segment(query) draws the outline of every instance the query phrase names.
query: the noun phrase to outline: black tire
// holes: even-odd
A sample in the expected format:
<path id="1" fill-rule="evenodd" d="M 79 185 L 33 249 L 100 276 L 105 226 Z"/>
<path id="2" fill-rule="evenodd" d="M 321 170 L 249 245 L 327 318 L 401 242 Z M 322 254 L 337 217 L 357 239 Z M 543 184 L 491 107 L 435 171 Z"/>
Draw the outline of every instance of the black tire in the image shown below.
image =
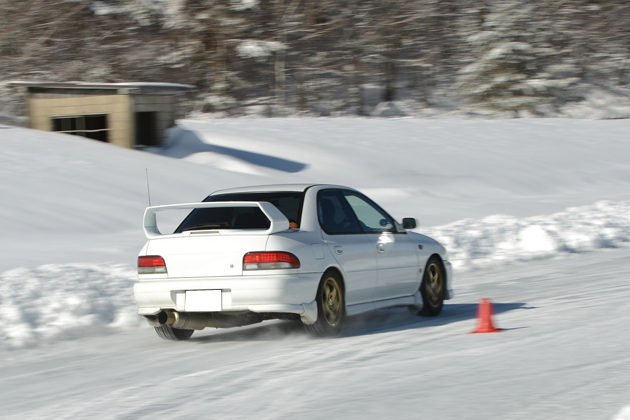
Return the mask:
<path id="1" fill-rule="evenodd" d="M 310 333 L 319 337 L 328 337 L 336 335 L 340 333 L 343 321 L 345 309 L 345 304 L 343 284 L 338 274 L 334 271 L 327 271 L 323 275 L 319 285 L 316 298 L 318 313 L 317 322 L 306 326 Z"/>
<path id="2" fill-rule="evenodd" d="M 439 315 L 442 309 L 443 305 L 446 286 L 446 279 L 444 269 L 440 259 L 433 255 L 428 261 L 425 269 L 422 282 L 419 289 L 423 300 L 423 306 L 422 310 L 418 312 L 418 315 L 433 317 Z"/>
<path id="3" fill-rule="evenodd" d="M 158 336 L 165 340 L 178 341 L 188 340 L 193 334 L 194 330 L 182 329 L 173 328 L 168 325 L 163 325 L 159 326 L 154 326 L 155 330 Z"/>

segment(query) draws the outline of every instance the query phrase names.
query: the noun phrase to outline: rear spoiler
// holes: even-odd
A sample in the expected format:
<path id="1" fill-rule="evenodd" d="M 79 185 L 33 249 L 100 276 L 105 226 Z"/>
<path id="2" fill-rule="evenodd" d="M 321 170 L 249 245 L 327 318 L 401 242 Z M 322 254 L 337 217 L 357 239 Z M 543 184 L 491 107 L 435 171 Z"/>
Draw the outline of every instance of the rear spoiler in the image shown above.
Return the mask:
<path id="1" fill-rule="evenodd" d="M 270 221 L 270 227 L 266 230 L 257 230 L 253 232 L 250 230 L 221 230 L 222 234 L 236 235 L 241 234 L 269 234 L 278 233 L 289 229 L 289 221 L 274 205 L 268 202 L 205 202 L 203 203 L 194 203 L 178 204 L 150 207 L 146 208 L 144 215 L 143 228 L 147 238 L 152 239 L 164 236 L 160 232 L 157 226 L 157 222 L 156 213 L 164 211 L 186 209 L 209 208 L 234 207 L 258 207 Z M 219 229 L 209 229 L 218 231 Z"/>

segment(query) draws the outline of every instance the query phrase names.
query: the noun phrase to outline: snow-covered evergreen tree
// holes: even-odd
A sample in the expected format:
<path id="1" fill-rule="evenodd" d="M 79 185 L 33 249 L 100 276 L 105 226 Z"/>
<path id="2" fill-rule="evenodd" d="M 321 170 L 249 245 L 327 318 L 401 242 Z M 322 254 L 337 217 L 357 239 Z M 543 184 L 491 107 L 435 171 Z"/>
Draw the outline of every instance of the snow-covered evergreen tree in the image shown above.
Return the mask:
<path id="1" fill-rule="evenodd" d="M 469 35 L 467 40 L 475 57 L 474 61 L 460 70 L 456 85 L 466 97 L 470 98 L 477 106 L 482 106 L 502 111 L 528 111 L 539 113 L 550 106 L 556 107 L 576 97 L 577 92 L 574 86 L 579 79 L 578 74 L 579 70 L 570 56 L 570 52 L 553 43 L 559 30 L 548 13 L 539 13 L 542 7 L 526 0 L 505 0 L 492 3 L 488 11 L 481 11 L 481 22 L 479 30 Z"/>

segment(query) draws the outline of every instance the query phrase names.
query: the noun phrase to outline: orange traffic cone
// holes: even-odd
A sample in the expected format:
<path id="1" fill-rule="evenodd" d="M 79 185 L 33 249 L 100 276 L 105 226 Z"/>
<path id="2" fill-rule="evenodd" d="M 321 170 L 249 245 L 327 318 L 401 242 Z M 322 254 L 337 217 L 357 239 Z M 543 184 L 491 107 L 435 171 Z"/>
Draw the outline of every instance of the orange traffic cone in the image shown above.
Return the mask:
<path id="1" fill-rule="evenodd" d="M 492 317 L 494 310 L 492 304 L 488 298 L 484 298 L 480 300 L 478 307 L 477 316 L 479 322 L 477 330 L 471 332 L 471 334 L 482 333 L 494 333 L 502 330 L 493 326 Z"/>

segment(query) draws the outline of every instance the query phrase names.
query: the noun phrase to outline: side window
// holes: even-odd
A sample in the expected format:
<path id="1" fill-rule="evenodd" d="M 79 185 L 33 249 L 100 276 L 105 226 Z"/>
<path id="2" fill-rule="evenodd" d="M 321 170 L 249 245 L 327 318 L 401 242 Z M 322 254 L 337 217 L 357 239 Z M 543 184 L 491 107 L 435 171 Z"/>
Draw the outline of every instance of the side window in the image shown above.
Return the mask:
<path id="1" fill-rule="evenodd" d="M 363 232 L 355 216 L 339 192 L 334 190 L 325 190 L 318 193 L 318 216 L 320 224 L 327 234 L 354 234 Z"/>
<path id="2" fill-rule="evenodd" d="M 394 232 L 396 231 L 394 221 L 381 209 L 378 206 L 367 199 L 352 192 L 348 191 L 343 191 L 343 194 L 359 221 L 361 228 L 367 233 Z"/>

